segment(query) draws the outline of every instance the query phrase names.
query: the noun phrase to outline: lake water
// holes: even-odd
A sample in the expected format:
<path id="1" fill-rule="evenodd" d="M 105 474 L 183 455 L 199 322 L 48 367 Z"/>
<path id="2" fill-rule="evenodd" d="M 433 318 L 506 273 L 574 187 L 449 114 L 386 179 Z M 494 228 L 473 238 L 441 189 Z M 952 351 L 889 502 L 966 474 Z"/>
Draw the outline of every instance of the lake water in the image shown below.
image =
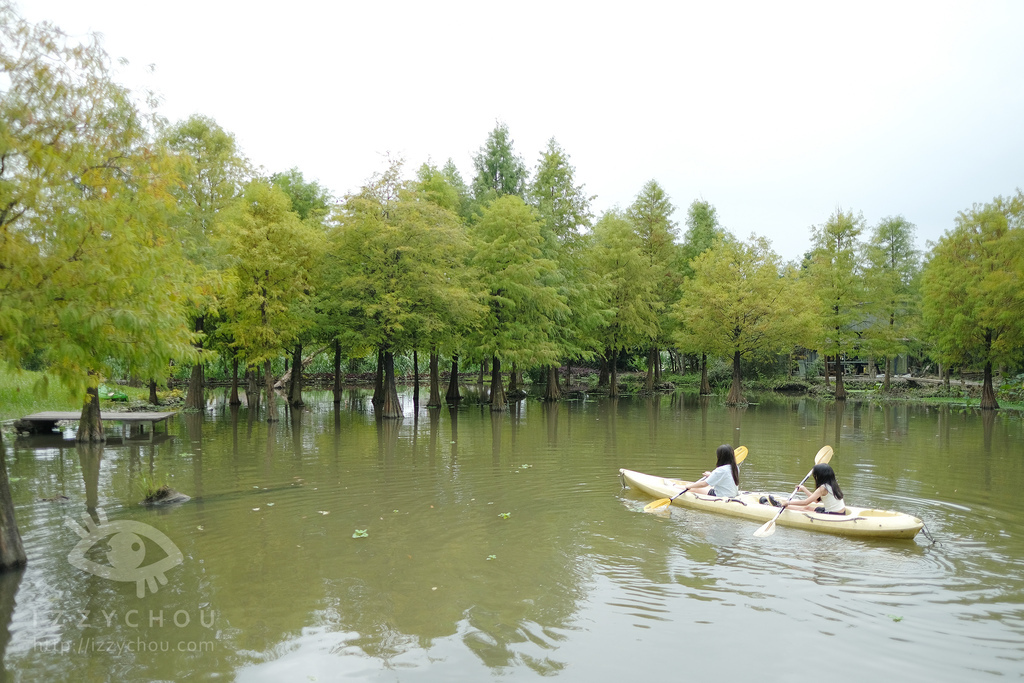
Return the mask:
<path id="1" fill-rule="evenodd" d="M 472 402 L 412 415 L 411 394 L 403 395 L 407 418 L 377 422 L 367 392 L 352 388 L 336 410 L 328 393 L 306 392 L 307 407 L 270 426 L 246 407 L 230 410 L 219 395 L 205 414 L 178 415 L 150 441 L 136 436 L 89 449 L 49 437 L 5 441 L 17 517 L 30 562 L 25 572 L 0 576 L 0 641 L 7 680 L 468 681 L 555 678 L 566 681 L 679 678 L 720 671 L 776 680 L 795 673 L 861 681 L 883 675 L 903 682 L 1024 678 L 1024 423 L 1018 415 L 912 405 L 827 404 L 801 399 L 774 399 L 739 410 L 689 395 L 516 404 L 504 415 Z M 788 492 L 809 470 L 821 445 L 834 446 L 833 464 L 850 504 L 899 510 L 921 517 L 934 540 L 858 540 L 781 527 L 769 538 L 753 538 L 757 523 L 673 507 L 667 515 L 642 512 L 650 498 L 619 486 L 619 467 L 691 479 L 712 467 L 719 443 L 749 446 L 741 488 Z M 166 565 L 180 549 L 181 561 L 144 581 L 107 579 L 68 560 L 82 539 L 71 526 L 90 510 L 99 534 L 128 534 L 128 522 L 144 540 L 129 570 Z M 140 507 L 142 477 L 161 478 L 193 500 L 166 510 Z M 95 565 L 126 564 L 111 537 L 82 551 Z"/>

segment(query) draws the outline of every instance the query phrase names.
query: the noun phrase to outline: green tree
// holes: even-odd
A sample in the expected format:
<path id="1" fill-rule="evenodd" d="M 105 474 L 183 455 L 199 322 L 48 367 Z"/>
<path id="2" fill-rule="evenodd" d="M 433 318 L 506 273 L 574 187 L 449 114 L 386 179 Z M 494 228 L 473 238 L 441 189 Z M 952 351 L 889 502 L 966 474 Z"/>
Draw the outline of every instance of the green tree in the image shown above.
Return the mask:
<path id="1" fill-rule="evenodd" d="M 716 207 L 703 200 L 694 200 L 688 209 L 685 223 L 687 228 L 683 236 L 681 255 L 684 270 L 683 274 L 689 277 L 693 274 L 691 262 L 698 256 L 714 246 L 720 240 L 725 238 L 729 235 L 719 222 Z"/>
<path id="2" fill-rule="evenodd" d="M 695 258 L 714 246 L 719 241 L 730 236 L 720 224 L 715 207 L 703 200 L 694 200 L 688 209 L 686 221 L 687 230 L 684 235 L 680 256 L 679 272 L 689 279 L 694 273 L 692 263 Z M 706 395 L 711 393 L 707 370 L 707 351 L 699 348 L 700 358 L 700 394 Z"/>
<path id="3" fill-rule="evenodd" d="M 290 198 L 291 208 L 306 225 L 323 236 L 334 201 L 330 192 L 316 181 L 307 181 L 297 168 L 293 168 L 286 172 L 274 174 L 270 179 L 273 184 L 281 189 Z M 302 397 L 302 367 L 311 359 L 303 360 L 303 345 L 311 341 L 329 338 L 329 333 L 323 325 L 325 318 L 316 309 L 312 299 L 307 302 L 307 309 L 300 314 L 310 321 L 296 341 L 292 350 L 292 365 L 281 381 L 287 380 L 287 393 L 290 404 L 294 407 L 300 407 L 304 405 Z M 233 379 L 233 388 L 236 381 L 237 367 Z M 314 268 L 314 280 L 319 272 Z"/>
<path id="4" fill-rule="evenodd" d="M 512 195 L 523 197 L 526 188 L 527 174 L 525 163 L 513 150 L 513 142 L 506 124 L 499 121 L 473 159 L 475 174 L 472 188 L 475 201 L 481 206 L 501 196 Z"/>
<path id="5" fill-rule="evenodd" d="M 663 306 L 658 290 L 657 271 L 644 251 L 644 243 L 636 232 L 633 224 L 620 210 L 607 211 L 594 226 L 594 243 L 587 256 L 588 267 L 597 279 L 595 295 L 602 318 L 596 334 L 611 373 L 610 396 L 618 397 L 617 367 L 619 355 L 624 351 L 647 343 L 656 336 L 660 327 L 659 319 Z"/>
<path id="6" fill-rule="evenodd" d="M 911 340 L 915 335 L 920 319 L 920 304 L 918 281 L 921 267 L 919 254 L 915 247 L 916 226 L 902 216 L 886 217 L 877 224 L 865 249 L 865 280 L 871 324 L 865 331 L 865 338 L 871 351 L 885 358 L 883 390 L 889 391 L 894 357 L 909 350 Z"/>
<path id="7" fill-rule="evenodd" d="M 794 268 L 783 263 L 765 238 L 752 237 L 750 241 L 720 240 L 712 247 L 704 251 L 691 262 L 694 273 L 673 311 L 682 323 L 676 335 L 677 343 L 684 349 L 697 349 L 732 358 L 732 385 L 727 400 L 728 405 L 745 403 L 742 391 L 741 359 L 772 354 L 790 349 L 800 340 L 810 321 L 802 285 Z"/>
<path id="8" fill-rule="evenodd" d="M 311 296 L 312 267 L 315 255 L 323 250 L 321 233 L 304 223 L 292 209 L 290 199 L 282 190 L 266 180 L 256 179 L 246 185 L 241 196 L 219 216 L 221 237 L 226 243 L 224 251 L 232 255 L 224 307 L 228 315 L 223 326 L 237 352 L 252 367 L 263 363 L 267 395 L 267 422 L 277 420 L 271 363 L 311 325 L 308 303 Z"/>
<path id="9" fill-rule="evenodd" d="M 941 360 L 945 363 L 962 365 L 982 365 L 984 377 L 981 409 L 998 409 L 992 377 L 994 365 L 1006 362 L 1019 362 L 1021 348 L 1024 344 L 1024 193 L 1019 191 L 1011 200 L 998 197 L 988 204 L 975 206 L 959 214 L 954 228 L 943 235 L 933 249 L 922 273 L 923 311 L 926 325 Z"/>
<path id="10" fill-rule="evenodd" d="M 552 137 L 541 156 L 529 190 L 529 196 L 543 223 L 543 233 L 545 238 L 544 255 L 556 263 L 556 278 L 559 291 L 568 304 L 568 311 L 552 330 L 562 358 L 577 359 L 592 357 L 593 335 L 599 322 L 592 293 L 592 279 L 582 260 L 584 235 L 590 227 L 593 217 L 590 206 L 593 197 L 587 195 L 582 184 L 575 183 L 575 169 L 571 164 L 568 156 Z M 547 365 L 546 369 L 547 381 L 544 396 L 546 400 L 556 400 L 560 395 L 555 365 Z"/>
<path id="11" fill-rule="evenodd" d="M 186 396 L 186 408 L 196 410 L 205 409 L 205 365 L 212 355 L 207 340 L 212 339 L 221 299 L 224 293 L 223 275 L 228 257 L 219 250 L 224 244 L 217 234 L 219 214 L 238 197 L 251 173 L 249 162 L 241 155 L 234 137 L 208 116 L 194 115 L 162 131 L 161 140 L 173 152 L 178 183 L 171 190 L 177 201 L 177 213 L 173 222 L 188 259 L 194 265 L 197 278 L 195 292 L 190 301 L 191 316 L 197 337 L 199 360 L 193 367 Z"/>
<path id="12" fill-rule="evenodd" d="M 307 181 L 299 169 L 294 167 L 287 171 L 273 174 L 270 179 L 272 183 L 281 188 L 288 196 L 291 202 L 291 208 L 303 221 L 312 220 L 321 223 L 327 218 L 334 203 L 334 199 L 330 191 L 315 181 Z"/>
<path id="13" fill-rule="evenodd" d="M 826 223 L 812 228 L 812 249 L 808 276 L 817 295 L 819 320 L 816 346 L 826 357 L 826 383 L 828 378 L 827 359 L 829 355 L 835 359 L 836 371 L 835 399 L 845 400 L 846 394 L 843 378 L 842 361 L 844 354 L 855 352 L 860 345 L 860 332 L 866 319 L 864 283 L 858 238 L 863 231 L 864 221 L 862 215 L 838 209 Z"/>
<path id="14" fill-rule="evenodd" d="M 417 173 L 417 184 L 416 188 L 429 201 L 455 214 L 459 214 L 462 209 L 464 197 L 459 188 L 455 186 L 446 174 L 428 161 L 421 165 Z"/>
<path id="15" fill-rule="evenodd" d="M 175 282 L 182 260 L 166 224 L 170 206 L 167 193 L 165 156 L 152 144 L 148 131 L 155 119 L 140 112 L 127 90 L 110 79 L 109 58 L 94 37 L 78 43 L 50 24 L 33 25 L 23 20 L 8 2 L 0 3 L 0 192 L 0 358 L 16 368 L 29 353 L 40 357 L 47 372 L 84 397 L 78 439 L 103 440 L 97 383 L 116 364 L 151 373 L 165 372 L 169 357 L 190 360 L 191 338 L 180 305 L 187 291 Z M 0 569 L 26 564 L 26 558 L 16 525 L 5 466 L 0 445 Z"/>
<path id="16" fill-rule="evenodd" d="M 549 364 L 557 359 L 559 349 L 553 338 L 553 327 L 558 316 L 566 313 L 568 309 L 556 286 L 557 264 L 544 256 L 542 225 L 535 212 L 517 196 L 507 194 L 488 205 L 472 232 L 474 253 L 471 260 L 481 284 L 486 310 L 471 341 L 476 357 L 490 358 L 492 367 L 491 396 L 492 412 L 506 408 L 505 395 L 500 376 L 502 360 L 524 366 Z"/>
<path id="17" fill-rule="evenodd" d="M 677 223 L 671 218 L 676 209 L 666 192 L 655 180 L 646 183 L 626 213 L 642 243 L 641 248 L 651 267 L 653 276 L 656 280 L 656 291 L 662 305 L 661 309 L 666 312 L 676 300 L 682 280 L 682 273 L 679 266 L 680 252 L 676 239 L 677 235 Z M 661 375 L 660 348 L 668 342 L 671 320 L 661 319 L 652 335 L 648 347 L 648 369 L 646 387 L 650 392 Z"/>
<path id="18" fill-rule="evenodd" d="M 339 335 L 345 348 L 377 350 L 382 365 L 379 410 L 384 418 L 402 417 L 393 370 L 393 354 L 410 350 L 436 349 L 451 343 L 454 332 L 463 328 L 480 311 L 467 280 L 471 274 L 465 267 L 467 243 L 462 221 L 452 212 L 426 198 L 416 184 L 401 181 L 401 161 L 393 161 L 384 173 L 376 174 L 360 193 L 346 199 L 339 225 L 331 231 L 326 296 L 339 322 Z"/>
<path id="19" fill-rule="evenodd" d="M 184 346 L 191 340 L 180 305 L 190 291 L 180 280 L 184 268 L 180 249 L 167 225 L 172 206 L 167 185 L 170 174 L 166 157 L 148 135 L 155 116 L 141 113 L 127 90 L 110 79 L 108 57 L 97 42 L 78 44 L 50 24 L 28 25 L 6 5 L 0 7 L 3 71 L 8 80 L 0 108 L 0 305 L 0 351 L 15 365 L 28 352 L 38 353 L 48 371 L 74 390 L 86 392 L 78 440 L 103 441 L 96 385 L 116 364 L 155 376 L 165 374 L 170 357 L 187 361 L 195 356 Z"/>
<path id="20" fill-rule="evenodd" d="M 426 343 L 430 356 L 430 370 L 428 406 L 436 407 L 441 405 L 439 362 L 439 355 L 442 350 L 451 355 L 450 386 L 446 397 L 453 402 L 460 400 L 458 385 L 458 354 L 465 334 L 482 312 L 482 307 L 475 301 L 477 284 L 468 265 L 468 236 L 466 223 L 470 202 L 467 188 L 453 162 L 450 158 L 441 170 L 427 163 L 423 164 L 418 172 L 416 189 L 426 200 L 451 213 L 451 216 L 438 217 L 435 223 L 447 226 L 442 245 L 451 261 L 447 269 L 446 279 L 455 288 L 447 300 L 450 306 L 440 308 L 446 313 L 441 317 L 443 324 L 433 326 L 429 335 L 420 335 L 419 349 Z"/>

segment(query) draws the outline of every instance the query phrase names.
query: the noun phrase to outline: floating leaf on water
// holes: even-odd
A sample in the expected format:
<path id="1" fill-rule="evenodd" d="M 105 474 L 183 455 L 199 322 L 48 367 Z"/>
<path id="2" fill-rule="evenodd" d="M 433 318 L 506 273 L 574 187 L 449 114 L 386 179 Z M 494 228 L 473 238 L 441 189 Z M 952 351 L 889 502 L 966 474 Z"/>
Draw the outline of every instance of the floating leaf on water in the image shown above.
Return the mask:
<path id="1" fill-rule="evenodd" d="M 254 511 L 258 511 L 262 508 L 258 507 L 256 507 L 251 509 Z"/>
<path id="2" fill-rule="evenodd" d="M 317 512 L 322 515 L 326 515 L 330 514 L 329 511 L 323 511 L 321 510 Z"/>
<path id="3" fill-rule="evenodd" d="M 398 509 L 394 509 L 393 512 L 394 513 L 398 513 L 399 511 Z"/>
<path id="4" fill-rule="evenodd" d="M 272 502 L 270 502 L 265 504 L 269 507 L 273 507 L 274 505 L 274 503 Z"/>
<path id="5" fill-rule="evenodd" d="M 512 513 L 508 512 L 501 512 L 503 513 L 499 513 L 499 517 L 503 518 L 504 519 L 508 519 Z"/>
<path id="6" fill-rule="evenodd" d="M 496 559 L 496 555 L 492 554 L 487 556 L 486 560 L 488 560 L 488 561 Z"/>
<path id="7" fill-rule="evenodd" d="M 886 615 L 895 622 L 899 622 L 902 621 L 903 617 L 902 616 L 890 615 Z"/>
<path id="8" fill-rule="evenodd" d="M 368 537 L 368 530 L 364 529 L 362 530 L 356 529 L 353 534 L 351 538 L 363 538 Z"/>
<path id="9" fill-rule="evenodd" d="M 196 528 L 201 531 L 205 530 L 204 529 L 204 526 L 202 525 L 198 525 Z"/>

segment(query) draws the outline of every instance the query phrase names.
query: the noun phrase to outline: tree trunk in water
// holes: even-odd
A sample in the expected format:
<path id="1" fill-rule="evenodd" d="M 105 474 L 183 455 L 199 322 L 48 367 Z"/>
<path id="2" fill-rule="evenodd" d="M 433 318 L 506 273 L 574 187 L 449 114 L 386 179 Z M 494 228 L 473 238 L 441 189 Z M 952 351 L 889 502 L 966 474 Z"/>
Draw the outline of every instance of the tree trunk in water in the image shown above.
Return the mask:
<path id="1" fill-rule="evenodd" d="M 414 405 L 414 409 L 418 407 L 419 403 L 419 388 L 418 354 L 415 349 L 413 352 L 414 388 L 414 394 L 413 399 Z"/>
<path id="2" fill-rule="evenodd" d="M 446 395 L 446 402 L 450 404 L 459 402 L 461 398 L 459 387 L 459 381 L 458 356 L 454 355 L 452 358 L 450 375 L 448 387 Z"/>
<path id="3" fill-rule="evenodd" d="M 610 355 L 610 350 L 600 357 L 598 387 L 608 386 L 610 380 L 609 375 L 609 364 L 607 359 Z"/>
<path id="4" fill-rule="evenodd" d="M 893 365 L 892 358 L 887 356 L 885 362 L 885 370 L 882 391 L 887 393 L 890 391 L 891 383 L 892 367 Z"/>
<path id="5" fill-rule="evenodd" d="M 384 366 L 384 376 L 383 399 L 382 404 L 380 408 L 382 417 L 386 419 L 397 419 L 403 417 L 402 407 L 398 399 L 394 368 L 394 355 L 392 351 L 383 352 Z"/>
<path id="6" fill-rule="evenodd" d="M 733 359 L 732 376 L 732 385 L 726 403 L 729 405 L 737 405 L 745 403 L 741 389 L 741 376 L 740 355 L 740 351 L 735 351 Z"/>
<path id="7" fill-rule="evenodd" d="M 519 386 L 517 372 L 517 364 L 513 362 L 512 370 L 510 374 L 508 387 L 507 396 L 511 396 L 519 390 Z"/>
<path id="8" fill-rule="evenodd" d="M 500 366 L 500 361 L 496 356 L 492 356 L 491 397 L 491 412 L 500 411 L 506 409 L 506 398 L 503 386 L 501 381 Z"/>
<path id="9" fill-rule="evenodd" d="M 336 339 L 334 342 L 334 372 L 333 395 L 333 404 L 341 404 L 341 354 L 340 341 Z"/>
<path id="10" fill-rule="evenodd" d="M 824 358 L 824 372 L 825 382 L 826 388 L 831 388 L 829 362 L 829 358 L 826 354 L 823 358 Z"/>
<path id="11" fill-rule="evenodd" d="M 662 382 L 663 369 L 662 364 L 662 359 L 660 349 L 654 349 L 655 357 L 655 383 L 658 384 Z"/>
<path id="12" fill-rule="evenodd" d="M 558 374 L 556 366 L 551 365 L 547 367 L 547 379 L 545 391 L 543 397 L 543 401 L 558 401 L 561 397 L 561 393 L 558 382 Z"/>
<path id="13" fill-rule="evenodd" d="M 441 401 L 439 389 L 439 357 L 435 351 L 430 354 L 429 366 L 430 378 L 430 392 L 427 407 L 441 407 Z"/>
<path id="14" fill-rule="evenodd" d="M 655 366 L 656 362 L 655 359 L 656 349 L 652 348 L 648 350 L 647 367 L 647 371 L 645 383 L 645 390 L 649 392 L 653 391 L 655 379 Z"/>
<path id="15" fill-rule="evenodd" d="M 379 407 L 384 399 L 384 358 L 385 354 L 382 350 L 378 350 L 377 357 L 377 364 L 375 378 L 374 393 L 371 402 L 374 407 Z"/>
<path id="16" fill-rule="evenodd" d="M 1 438 L 0 440 L 0 571 L 12 569 L 24 566 L 27 562 L 27 558 L 16 522 L 5 459 L 5 449 Z M 6 629 L 6 624 L 1 625 Z"/>
<path id="17" fill-rule="evenodd" d="M 989 360 L 984 367 L 984 377 L 982 394 L 980 406 L 981 410 L 993 410 L 999 408 L 993 384 L 992 364 Z"/>
<path id="18" fill-rule="evenodd" d="M 836 369 L 835 373 L 836 379 L 835 400 L 839 401 L 845 401 L 847 397 L 843 379 L 844 375 L 844 370 L 838 353 L 836 356 Z"/>
<path id="19" fill-rule="evenodd" d="M 619 396 L 617 364 L 617 350 L 610 353 L 608 360 L 610 389 L 608 394 L 612 398 L 618 398 Z"/>
<path id="20" fill-rule="evenodd" d="M 150 404 L 155 405 L 159 405 L 159 399 L 157 393 L 157 384 L 156 380 L 152 379 L 149 382 L 149 400 Z"/>
<path id="21" fill-rule="evenodd" d="M 293 349 L 292 371 L 289 383 L 289 401 L 292 407 L 301 407 L 305 404 L 302 399 L 302 347 L 301 343 L 297 343 Z"/>
<path id="22" fill-rule="evenodd" d="M 201 359 L 192 369 L 184 406 L 186 410 L 205 410 L 205 394 L 204 390 L 205 382 L 205 375 L 203 363 Z M 199 316 L 196 321 L 195 326 L 195 332 L 203 332 L 204 322 L 204 316 Z M 197 346 L 201 355 L 202 347 L 202 342 L 198 342 Z"/>
<path id="23" fill-rule="evenodd" d="M 944 388 L 948 391 L 950 387 L 951 368 L 947 366 L 944 370 L 942 377 L 942 383 Z"/>
<path id="24" fill-rule="evenodd" d="M 238 391 L 238 360 L 236 356 L 232 361 L 232 380 L 229 405 L 236 406 L 241 404 Z"/>
<path id="25" fill-rule="evenodd" d="M 707 368 L 707 354 L 702 352 L 700 365 L 701 371 L 700 389 L 699 392 L 700 395 L 709 395 L 712 393 L 710 387 Z"/>
<path id="26" fill-rule="evenodd" d="M 276 395 L 274 389 L 274 383 L 272 371 L 271 360 L 267 359 L 264 363 L 264 375 L 265 387 L 267 395 L 267 404 L 266 408 L 267 414 L 267 422 L 274 422 L 278 421 L 278 417 L 276 409 Z"/>
<path id="27" fill-rule="evenodd" d="M 77 442 L 93 443 L 105 441 L 101 420 L 100 403 L 97 386 L 92 384 L 96 373 L 90 371 L 90 385 L 87 389 L 85 402 L 81 414 L 76 437 Z"/>
<path id="28" fill-rule="evenodd" d="M 478 378 L 478 385 L 481 389 L 484 385 L 485 370 L 487 365 L 487 361 L 485 360 L 480 363 Z"/>
<path id="29" fill-rule="evenodd" d="M 566 392 L 570 391 L 571 383 L 571 379 L 572 369 L 571 360 L 567 360 L 564 378 L 564 389 Z M 557 374 L 557 365 L 556 367 L 556 376 Z"/>
<path id="30" fill-rule="evenodd" d="M 260 384 L 258 366 L 249 366 L 246 371 L 247 377 L 247 386 L 246 390 L 247 400 L 249 407 L 253 408 L 259 405 Z"/>

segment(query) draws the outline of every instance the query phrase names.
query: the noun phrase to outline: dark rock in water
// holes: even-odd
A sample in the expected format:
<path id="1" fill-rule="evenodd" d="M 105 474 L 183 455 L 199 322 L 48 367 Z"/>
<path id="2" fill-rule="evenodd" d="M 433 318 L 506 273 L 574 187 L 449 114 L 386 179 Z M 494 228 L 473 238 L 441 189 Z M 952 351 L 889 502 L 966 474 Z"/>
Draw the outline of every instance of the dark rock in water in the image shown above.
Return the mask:
<path id="1" fill-rule="evenodd" d="M 187 502 L 191 497 L 166 486 L 163 486 L 139 503 L 146 506 L 159 506 Z"/>
<path id="2" fill-rule="evenodd" d="M 56 421 L 33 421 L 18 419 L 13 421 L 13 426 L 18 433 L 25 434 L 47 434 L 53 432 L 56 427 Z"/>
<path id="3" fill-rule="evenodd" d="M 527 397 L 528 393 L 526 390 L 518 389 L 507 393 L 506 400 L 519 400 Z"/>

